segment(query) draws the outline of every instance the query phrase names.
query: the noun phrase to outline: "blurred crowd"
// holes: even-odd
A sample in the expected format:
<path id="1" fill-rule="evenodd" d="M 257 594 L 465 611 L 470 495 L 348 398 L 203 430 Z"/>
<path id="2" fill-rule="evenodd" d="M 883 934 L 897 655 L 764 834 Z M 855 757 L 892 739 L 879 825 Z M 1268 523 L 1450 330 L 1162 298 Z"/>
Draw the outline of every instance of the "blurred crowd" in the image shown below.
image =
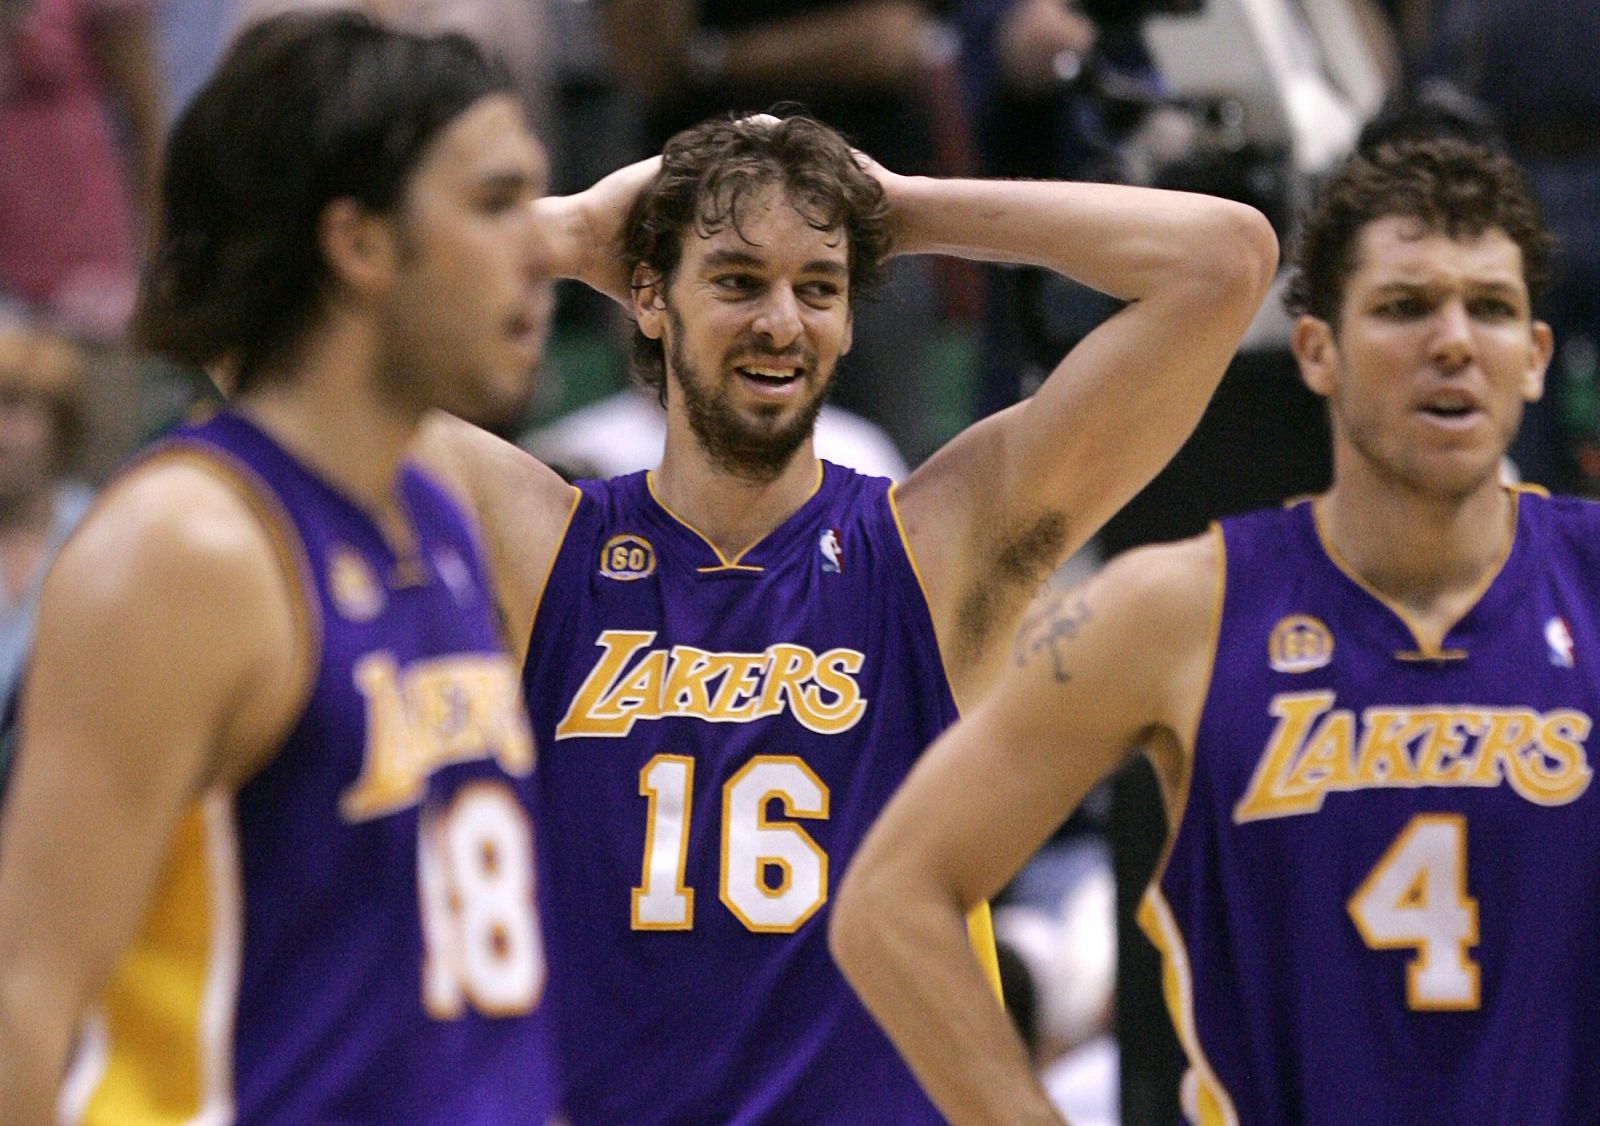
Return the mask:
<path id="1" fill-rule="evenodd" d="M 1209 191 L 1259 206 L 1287 242 L 1317 178 L 1356 146 L 1401 130 L 1449 130 L 1496 141 L 1525 166 L 1561 248 L 1540 316 L 1554 327 L 1558 350 L 1544 401 L 1530 411 L 1512 455 L 1515 473 L 1557 491 L 1600 496 L 1600 206 L 1600 4 L 1550 0 L 500 0 L 366 0 L 376 14 L 413 27 L 461 30 L 505 57 L 551 155 L 554 192 L 575 191 L 712 113 L 798 104 L 842 131 L 896 172 L 1106 180 Z M 129 352 L 123 340 L 158 202 L 162 135 L 238 28 L 277 11 L 338 0 L 0 0 L 0 678 L 9 683 L 24 651 L 40 576 L 97 485 L 137 447 L 212 392 L 204 378 Z M 1011 1010 L 1075 1122 L 1166 1121 L 1177 1051 L 1156 1046 L 1164 1027 L 1152 955 L 1117 920 L 1138 896 L 1163 838 L 1151 782 L 1129 776 L 1076 815 L 996 907 Z M 965 424 L 1028 396 L 1062 352 L 1115 308 L 1107 298 L 1040 271 L 899 258 L 881 294 L 857 313 L 855 340 L 817 433 L 820 455 L 898 477 Z M 1092 556 L 1199 531 L 1212 518 L 1327 484 L 1323 409 L 1296 380 L 1281 309 L 1269 299 L 1199 432 L 1171 466 L 1102 536 Z M 655 400 L 629 384 L 621 313 L 576 287 L 560 291 L 548 359 L 519 412 L 484 422 L 572 477 L 630 472 L 658 458 L 665 422 Z M 1113 1029 L 1145 1050 L 1118 1056 Z"/>

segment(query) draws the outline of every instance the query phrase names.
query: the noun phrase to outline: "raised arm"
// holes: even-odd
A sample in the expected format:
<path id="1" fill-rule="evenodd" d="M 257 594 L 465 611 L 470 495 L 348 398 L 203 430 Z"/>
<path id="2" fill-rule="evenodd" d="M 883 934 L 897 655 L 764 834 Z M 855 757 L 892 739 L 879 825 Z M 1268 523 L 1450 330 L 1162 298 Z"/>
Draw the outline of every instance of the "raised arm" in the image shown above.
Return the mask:
<path id="1" fill-rule="evenodd" d="M 1059 1122 L 1032 1073 L 1024 1048 L 993 999 L 966 946 L 963 917 L 972 906 L 993 896 L 1096 783 L 1115 768 L 1133 747 L 1144 744 L 1169 786 L 1179 777 L 1210 673 L 1219 559 L 1214 540 L 1209 537 L 1123 556 L 1079 591 L 1049 594 L 1030 607 L 1011 649 L 1004 677 L 985 701 L 932 746 L 881 815 L 846 874 L 833 906 L 830 936 L 835 959 L 942 1111 L 956 1124 Z"/>
<path id="2" fill-rule="evenodd" d="M 120 486 L 65 548 L 45 584 L 21 717 L 22 740 L 0 834 L 0 1122 L 20 1124 L 54 1122 L 56 1095 L 77 1023 L 140 925 L 180 816 L 205 784 L 241 779 L 290 716 L 296 697 L 293 670 L 301 660 L 287 587 L 265 531 L 225 487 L 191 469 L 169 469 Z"/>
<path id="3" fill-rule="evenodd" d="M 879 172 L 891 201 L 897 253 L 933 252 L 1048 267 L 1128 303 L 1068 354 L 1033 397 L 968 429 L 916 471 L 899 491 L 902 517 L 927 584 L 937 626 L 959 693 L 973 700 L 994 676 L 1015 619 L 1044 577 L 1142 488 L 1171 458 L 1196 424 L 1269 286 L 1276 262 L 1276 241 L 1266 220 L 1250 207 L 1202 195 L 1088 183 L 953 181 L 902 177 Z"/>

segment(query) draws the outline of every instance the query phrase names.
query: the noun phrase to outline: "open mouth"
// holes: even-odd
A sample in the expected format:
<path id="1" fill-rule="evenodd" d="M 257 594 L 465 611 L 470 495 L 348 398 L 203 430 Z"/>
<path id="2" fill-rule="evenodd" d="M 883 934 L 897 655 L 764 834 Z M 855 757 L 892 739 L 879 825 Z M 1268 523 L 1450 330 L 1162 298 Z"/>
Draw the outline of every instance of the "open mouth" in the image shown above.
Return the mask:
<path id="1" fill-rule="evenodd" d="M 776 367 L 752 365 L 748 366 L 739 366 L 734 369 L 741 377 L 763 386 L 777 388 L 784 387 L 792 383 L 800 377 L 801 369 L 793 367 Z"/>

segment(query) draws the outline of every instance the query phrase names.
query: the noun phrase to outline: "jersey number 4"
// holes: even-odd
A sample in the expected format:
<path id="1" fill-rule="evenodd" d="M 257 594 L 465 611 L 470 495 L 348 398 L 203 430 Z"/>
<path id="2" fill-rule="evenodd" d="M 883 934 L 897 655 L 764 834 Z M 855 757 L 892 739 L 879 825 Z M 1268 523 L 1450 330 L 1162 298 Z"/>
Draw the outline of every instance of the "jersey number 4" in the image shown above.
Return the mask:
<path id="1" fill-rule="evenodd" d="M 828 857 L 804 829 L 792 821 L 768 819 L 769 802 L 779 800 L 788 818 L 825 819 L 829 816 L 829 790 L 800 758 L 782 755 L 756 755 L 722 787 L 720 900 L 751 932 L 794 933 L 828 898 Z M 637 930 L 689 930 L 694 926 L 695 891 L 684 883 L 692 805 L 694 760 L 685 756 L 658 753 L 640 771 L 639 793 L 649 800 L 641 884 L 632 891 L 632 927 Z"/>
<path id="2" fill-rule="evenodd" d="M 1480 1003 L 1479 968 L 1466 952 L 1478 943 L 1478 904 L 1466 894 L 1466 819 L 1458 814 L 1418 814 L 1410 820 L 1347 903 L 1347 908 L 1365 944 L 1372 949 L 1412 948 L 1417 954 L 1407 965 L 1407 1004 L 1412 1010 L 1453 1011 L 1478 1009 Z"/>

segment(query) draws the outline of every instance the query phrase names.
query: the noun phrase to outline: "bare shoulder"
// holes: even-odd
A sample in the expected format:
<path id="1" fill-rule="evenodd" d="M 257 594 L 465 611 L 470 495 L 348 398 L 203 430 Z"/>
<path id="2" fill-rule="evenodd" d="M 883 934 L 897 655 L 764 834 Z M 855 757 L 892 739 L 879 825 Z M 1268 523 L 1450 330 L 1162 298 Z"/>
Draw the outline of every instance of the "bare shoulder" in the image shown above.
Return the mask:
<path id="1" fill-rule="evenodd" d="M 279 582 L 274 543 L 266 525 L 237 488 L 203 465 L 180 460 L 162 461 L 143 466 L 108 487 L 61 553 L 51 574 L 51 586 L 70 588 L 76 598 L 115 602 L 129 597 L 146 604 L 166 598 L 181 604 L 220 590 L 231 595 L 265 593 Z M 249 606 L 234 606 L 235 611 L 248 612 Z"/>
<path id="2" fill-rule="evenodd" d="M 422 423 L 415 451 L 421 462 L 461 496 L 485 525 L 512 519 L 535 534 L 546 525 L 561 526 L 573 501 L 573 487 L 526 451 L 474 425 L 440 412 L 434 412 Z"/>
<path id="3" fill-rule="evenodd" d="M 1119 556 L 1079 588 L 1047 591 L 1029 606 L 1017 631 L 1012 656 L 1014 666 L 1038 665 L 1049 678 L 1063 683 L 1075 676 L 1101 681 L 1106 689 L 1142 699 L 1153 709 L 1150 716 L 1166 725 L 1181 722 L 1209 663 L 1215 630 L 1222 559 L 1214 533 L 1188 540 L 1137 549 Z M 1075 672 L 1069 654 L 1082 663 Z"/>
<path id="4" fill-rule="evenodd" d="M 156 459 L 111 485 L 62 550 L 44 586 L 24 714 L 41 738 L 102 747 L 110 754 L 141 753 L 113 728 L 159 732 L 163 749 L 184 747 L 205 775 L 227 779 L 242 778 L 278 734 L 300 699 L 296 668 L 304 668 L 310 646 L 288 552 L 240 489 L 204 463 L 180 459 Z M 103 722 L 78 713 L 100 714 Z"/>
<path id="5" fill-rule="evenodd" d="M 1098 587 L 1097 598 L 1118 615 L 1118 623 L 1130 639 L 1165 661 L 1198 652 L 1209 655 L 1221 591 L 1222 560 L 1219 539 L 1213 531 L 1187 540 L 1138 548 L 1114 558 L 1092 582 Z"/>

